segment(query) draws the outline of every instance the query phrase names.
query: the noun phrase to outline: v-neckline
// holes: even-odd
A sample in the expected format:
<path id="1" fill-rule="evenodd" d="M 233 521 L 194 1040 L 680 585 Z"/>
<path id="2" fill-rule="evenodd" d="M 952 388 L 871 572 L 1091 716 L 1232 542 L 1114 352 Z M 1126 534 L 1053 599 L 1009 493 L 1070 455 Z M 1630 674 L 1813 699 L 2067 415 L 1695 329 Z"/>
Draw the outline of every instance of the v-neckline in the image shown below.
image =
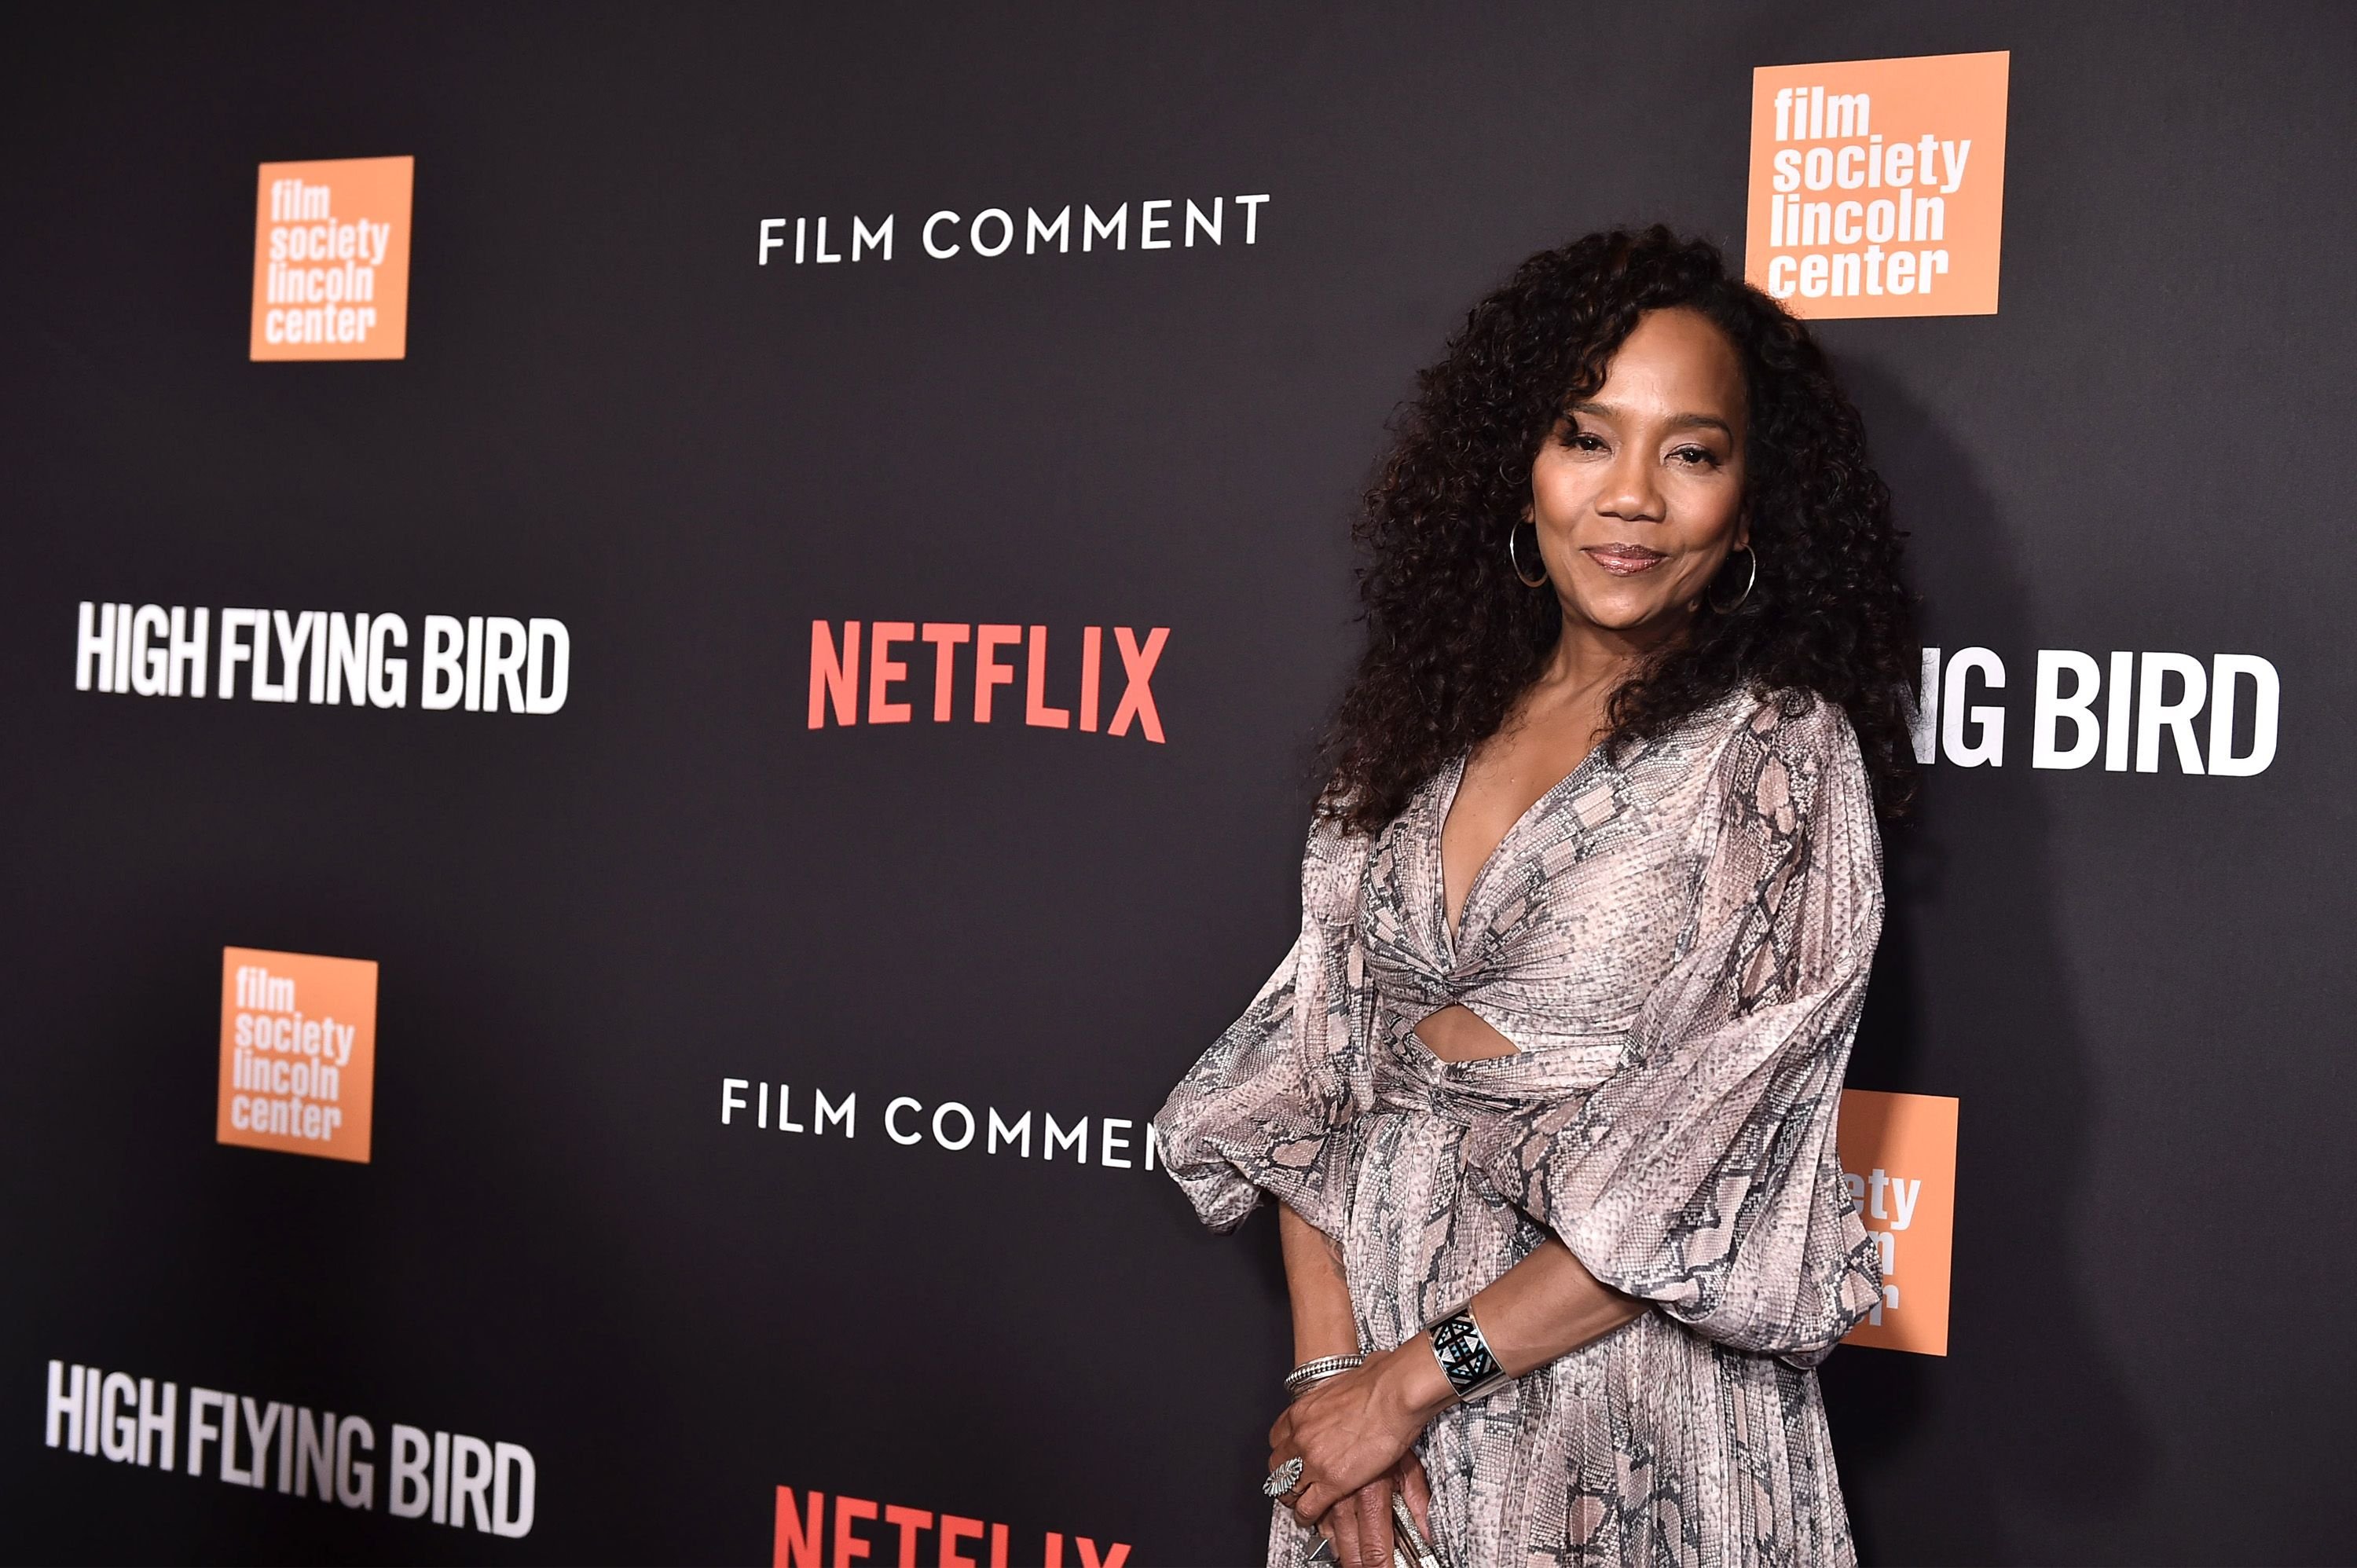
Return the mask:
<path id="1" fill-rule="evenodd" d="M 1581 777 L 1605 746 L 1599 741 L 1562 778 L 1534 800 L 1512 822 L 1476 869 L 1468 885 L 1464 901 L 1452 918 L 1448 906 L 1445 834 L 1470 759 L 1470 747 L 1458 757 L 1440 809 L 1433 845 L 1433 874 L 1439 929 L 1447 960 L 1453 969 L 1462 938 L 1464 918 L 1472 909 L 1488 875 L 1522 828 L 1544 806 Z"/>

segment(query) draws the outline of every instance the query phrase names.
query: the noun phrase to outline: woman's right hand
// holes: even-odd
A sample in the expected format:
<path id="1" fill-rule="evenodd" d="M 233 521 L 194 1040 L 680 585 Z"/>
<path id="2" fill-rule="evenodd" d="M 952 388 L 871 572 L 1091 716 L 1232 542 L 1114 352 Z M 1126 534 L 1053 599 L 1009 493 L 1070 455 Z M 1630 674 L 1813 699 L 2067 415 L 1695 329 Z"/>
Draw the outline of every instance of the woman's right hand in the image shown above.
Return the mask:
<path id="1" fill-rule="evenodd" d="M 1336 1561 L 1345 1568 L 1392 1568 L 1394 1527 L 1390 1504 L 1394 1491 L 1404 1495 L 1422 1533 L 1430 1540 L 1428 1481 L 1413 1450 L 1403 1455 L 1390 1471 L 1336 1502 L 1318 1524 L 1319 1532 L 1335 1547 Z"/>
<path id="2" fill-rule="evenodd" d="M 1269 1469 L 1273 1474 L 1297 1458 L 1300 1462 L 1296 1487 L 1281 1498 L 1305 1525 L 1318 1525 L 1342 1501 L 1392 1475 L 1404 1456 L 1410 1455 L 1431 1420 L 1454 1399 L 1454 1391 L 1426 1336 L 1420 1335 L 1405 1345 L 1370 1357 L 1361 1367 L 1327 1379 L 1304 1391 L 1278 1418 L 1269 1434 Z"/>

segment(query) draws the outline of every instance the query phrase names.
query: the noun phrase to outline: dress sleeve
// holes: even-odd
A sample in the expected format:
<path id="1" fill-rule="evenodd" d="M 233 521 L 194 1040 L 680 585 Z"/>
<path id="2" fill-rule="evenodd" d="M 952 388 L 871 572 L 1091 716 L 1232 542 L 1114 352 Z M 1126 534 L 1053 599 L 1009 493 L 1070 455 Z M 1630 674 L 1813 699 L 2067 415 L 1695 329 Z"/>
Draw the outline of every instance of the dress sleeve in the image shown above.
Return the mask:
<path id="1" fill-rule="evenodd" d="M 1878 1259 L 1843 1184 L 1834 1141 L 1840 1090 L 1882 917 L 1880 853 L 1870 794 L 1855 739 L 1838 708 L 1802 696 L 1766 700 L 1719 755 L 1696 902 L 1676 961 L 1641 1011 L 1623 1066 L 1590 1093 L 1487 1119 L 1467 1151 L 1505 1196 L 1557 1234 L 1599 1281 L 1644 1299 L 1703 1336 L 1746 1350 L 1819 1360 L 1879 1298 Z"/>
<path id="2" fill-rule="evenodd" d="M 1302 922 L 1295 945 L 1240 1018 L 1227 1028 L 1178 1085 L 1153 1122 L 1162 1159 L 1207 1226 L 1223 1231 L 1242 1223 L 1267 1191 L 1329 1236 L 1340 1233 L 1345 1196 L 1345 1129 L 1368 1097 L 1357 995 L 1364 976 L 1355 930 L 1357 891 L 1368 843 L 1323 822 L 1312 832 L 1304 859 Z"/>

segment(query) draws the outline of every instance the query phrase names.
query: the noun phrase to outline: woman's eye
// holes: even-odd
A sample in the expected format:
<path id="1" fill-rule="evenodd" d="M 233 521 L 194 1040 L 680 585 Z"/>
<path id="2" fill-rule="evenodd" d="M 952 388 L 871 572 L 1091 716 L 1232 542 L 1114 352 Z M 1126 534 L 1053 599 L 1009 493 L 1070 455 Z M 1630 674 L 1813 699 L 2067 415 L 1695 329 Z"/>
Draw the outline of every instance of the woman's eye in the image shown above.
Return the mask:
<path id="1" fill-rule="evenodd" d="M 1605 450 L 1605 443 L 1602 438 L 1590 433 L 1574 430 L 1566 437 L 1566 445 L 1573 450 L 1583 452 L 1599 452 Z"/>
<path id="2" fill-rule="evenodd" d="M 1715 467 L 1717 460 L 1715 454 L 1704 448 L 1689 446 L 1677 449 L 1671 455 L 1675 460 L 1691 467 Z"/>

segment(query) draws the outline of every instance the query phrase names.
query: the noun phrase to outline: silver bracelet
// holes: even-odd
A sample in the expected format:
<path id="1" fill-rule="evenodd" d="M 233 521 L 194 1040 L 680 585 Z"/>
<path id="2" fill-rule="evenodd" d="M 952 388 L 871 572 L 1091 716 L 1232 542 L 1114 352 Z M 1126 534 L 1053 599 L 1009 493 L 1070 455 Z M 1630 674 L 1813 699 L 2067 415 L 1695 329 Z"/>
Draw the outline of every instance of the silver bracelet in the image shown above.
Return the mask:
<path id="1" fill-rule="evenodd" d="M 1288 1397 L 1296 1397 L 1307 1388 L 1360 1368 L 1364 1364 L 1365 1356 L 1355 1353 L 1318 1358 L 1296 1367 L 1284 1380 L 1284 1386 Z"/>
<path id="2" fill-rule="evenodd" d="M 1512 1380 L 1494 1356 L 1474 1317 L 1469 1303 L 1427 1326 L 1435 1354 L 1458 1401 L 1464 1402 L 1484 1397 Z"/>

